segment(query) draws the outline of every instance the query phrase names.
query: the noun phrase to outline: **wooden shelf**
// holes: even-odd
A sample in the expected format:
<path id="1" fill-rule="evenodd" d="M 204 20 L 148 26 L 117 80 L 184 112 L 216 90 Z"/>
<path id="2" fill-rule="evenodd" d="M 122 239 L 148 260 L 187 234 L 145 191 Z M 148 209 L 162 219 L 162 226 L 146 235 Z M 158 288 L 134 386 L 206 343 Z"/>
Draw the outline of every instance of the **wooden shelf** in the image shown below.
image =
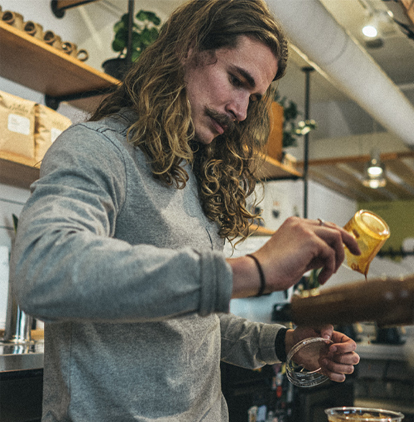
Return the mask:
<path id="1" fill-rule="evenodd" d="M 5 23 L 0 20 L 0 76 L 39 92 L 56 97 L 86 92 L 94 90 L 105 90 L 120 83 L 117 79 L 97 70 L 75 58 L 70 56 L 55 48 Z M 103 97 L 97 96 L 76 101 L 76 106 L 90 112 Z"/>
<path id="2" fill-rule="evenodd" d="M 2 183 L 27 188 L 39 177 L 39 169 L 40 165 L 32 160 L 18 157 L 0 150 L 0 183 Z M 262 177 L 266 180 L 280 180 L 292 178 L 301 177 L 301 174 L 293 168 L 284 165 L 269 157 L 266 157 L 265 163 L 263 166 L 263 173 Z"/>
<path id="3" fill-rule="evenodd" d="M 31 184 L 32 183 L 39 178 L 39 169 L 32 160 L 21 157 L 15 157 L 11 154 L 5 153 L 4 151 L 0 151 L 0 183 L 17 187 L 28 189 Z"/>
<path id="4" fill-rule="evenodd" d="M 255 224 L 254 224 L 250 226 L 249 234 L 253 236 L 271 236 L 273 235 L 275 231 L 262 226 L 259 226 Z"/>
<path id="5" fill-rule="evenodd" d="M 294 179 L 303 177 L 301 173 L 293 167 L 284 164 L 266 155 L 265 161 L 260 171 L 259 175 L 261 179 L 266 180 L 273 180 Z"/>
<path id="6" fill-rule="evenodd" d="M 84 63 L 9 25 L 0 20 L 0 76 L 32 89 L 54 97 L 58 97 L 91 91 L 107 89 L 118 84 L 118 80 L 102 72 L 98 71 Z M 33 167 L 33 163 L 0 153 L 0 183 L 12 184 L 16 186 L 27 187 L 39 177 L 39 170 Z M 300 178 L 301 174 L 295 169 L 279 162 L 267 156 L 260 175 L 265 180 Z M 103 96 L 96 96 L 70 102 L 74 105 L 87 111 L 92 111 L 101 100 Z"/>
<path id="7" fill-rule="evenodd" d="M 5 23 L 0 20 L 0 76 L 34 90 L 53 97 L 59 97 L 93 91 L 105 90 L 118 84 L 118 80 L 102 72 L 98 71 L 90 66 L 35 38 Z M 26 188 L 39 177 L 39 170 L 33 160 L 27 159 L 0 151 L 0 183 Z M 102 99 L 104 95 L 97 96 L 75 100 L 70 103 L 88 112 L 92 111 Z"/>

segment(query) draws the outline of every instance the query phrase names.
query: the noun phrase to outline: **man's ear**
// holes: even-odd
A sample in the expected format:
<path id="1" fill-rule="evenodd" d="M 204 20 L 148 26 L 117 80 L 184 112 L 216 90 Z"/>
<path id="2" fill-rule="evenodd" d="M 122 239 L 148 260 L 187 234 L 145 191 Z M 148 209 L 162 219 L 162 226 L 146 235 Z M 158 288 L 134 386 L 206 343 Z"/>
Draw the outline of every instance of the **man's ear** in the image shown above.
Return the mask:
<path id="1" fill-rule="evenodd" d="M 193 41 L 190 46 L 182 60 L 183 64 L 182 62 L 183 65 L 189 64 L 187 63 L 193 58 L 194 48 L 194 41 Z"/>

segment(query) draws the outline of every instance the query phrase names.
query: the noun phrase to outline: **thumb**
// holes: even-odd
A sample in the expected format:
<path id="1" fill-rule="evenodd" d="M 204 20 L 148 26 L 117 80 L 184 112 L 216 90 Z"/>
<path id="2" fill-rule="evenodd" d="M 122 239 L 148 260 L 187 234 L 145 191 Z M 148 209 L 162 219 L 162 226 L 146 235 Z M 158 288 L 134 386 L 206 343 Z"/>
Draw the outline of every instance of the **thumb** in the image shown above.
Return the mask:
<path id="1" fill-rule="evenodd" d="M 325 325 L 320 328 L 320 336 L 325 339 L 330 340 L 332 340 L 331 339 L 333 332 L 333 326 L 331 325 Z"/>

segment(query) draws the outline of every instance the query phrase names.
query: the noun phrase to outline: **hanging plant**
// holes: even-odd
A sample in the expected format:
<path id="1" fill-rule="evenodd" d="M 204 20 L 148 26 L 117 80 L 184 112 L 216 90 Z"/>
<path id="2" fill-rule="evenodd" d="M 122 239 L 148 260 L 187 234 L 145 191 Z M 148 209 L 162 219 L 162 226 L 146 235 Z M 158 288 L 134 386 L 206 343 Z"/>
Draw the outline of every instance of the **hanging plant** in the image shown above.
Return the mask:
<path id="1" fill-rule="evenodd" d="M 142 52 L 151 44 L 156 40 L 159 34 L 159 27 L 161 24 L 161 20 L 154 12 L 141 10 L 135 15 L 136 21 L 133 22 L 132 29 L 132 51 L 131 58 L 132 62 L 138 59 Z M 127 53 L 128 37 L 128 31 L 129 13 L 125 13 L 121 18 L 114 26 L 115 35 L 112 44 L 112 48 L 114 51 L 119 53 L 119 58 L 125 58 Z"/>
<path id="2" fill-rule="evenodd" d="M 280 94 L 276 93 L 274 100 L 280 104 L 283 108 L 284 112 L 283 131 L 283 147 L 297 146 L 297 139 L 302 136 L 317 128 L 316 120 L 297 121 L 298 116 L 302 114 L 298 109 L 296 103 L 291 100 L 288 100 L 286 96 L 280 98 Z"/>
<path id="3" fill-rule="evenodd" d="M 127 62 L 127 55 L 129 24 L 129 13 L 124 14 L 119 21 L 114 24 L 114 37 L 111 45 L 114 52 L 119 53 L 117 58 L 106 60 L 102 65 L 105 72 L 118 79 L 122 79 L 132 63 L 138 59 L 143 51 L 157 39 L 160 31 L 161 19 L 154 13 L 150 11 L 140 10 L 136 15 L 132 25 L 131 44 L 131 50 L 130 61 Z"/>

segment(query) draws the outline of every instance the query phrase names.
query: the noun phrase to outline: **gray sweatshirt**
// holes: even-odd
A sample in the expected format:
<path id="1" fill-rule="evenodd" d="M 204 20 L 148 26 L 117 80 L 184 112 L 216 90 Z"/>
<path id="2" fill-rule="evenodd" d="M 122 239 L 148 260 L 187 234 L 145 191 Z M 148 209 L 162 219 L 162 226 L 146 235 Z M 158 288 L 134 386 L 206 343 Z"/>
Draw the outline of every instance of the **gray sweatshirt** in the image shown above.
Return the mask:
<path id="1" fill-rule="evenodd" d="M 143 153 L 126 142 L 126 133 L 134 114 L 126 110 L 102 121 L 74 125 L 62 134 L 51 147 L 43 160 L 40 179 L 32 185 L 32 194 L 20 216 L 17 237 L 12 251 L 11 280 L 21 308 L 38 319 L 45 321 L 45 350 L 43 422 L 56 421 L 97 422 L 162 421 L 228 421 L 228 410 L 220 388 L 220 359 L 243 367 L 252 368 L 277 362 L 274 344 L 279 325 L 252 323 L 229 313 L 233 274 L 222 252 L 223 240 L 218 237 L 216 224 L 206 218 L 199 203 L 195 177 L 187 167 L 190 178 L 184 190 L 168 187 L 154 179 Z"/>

